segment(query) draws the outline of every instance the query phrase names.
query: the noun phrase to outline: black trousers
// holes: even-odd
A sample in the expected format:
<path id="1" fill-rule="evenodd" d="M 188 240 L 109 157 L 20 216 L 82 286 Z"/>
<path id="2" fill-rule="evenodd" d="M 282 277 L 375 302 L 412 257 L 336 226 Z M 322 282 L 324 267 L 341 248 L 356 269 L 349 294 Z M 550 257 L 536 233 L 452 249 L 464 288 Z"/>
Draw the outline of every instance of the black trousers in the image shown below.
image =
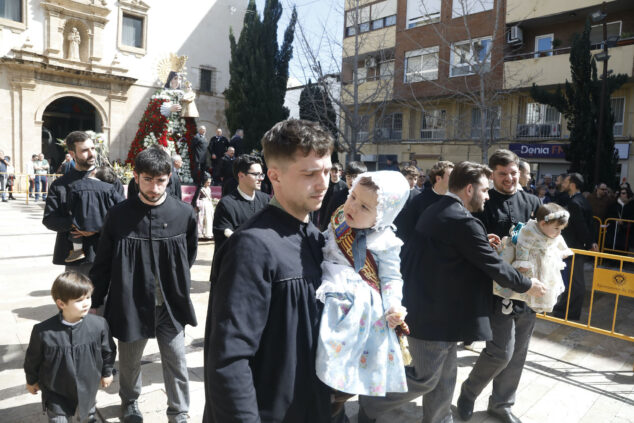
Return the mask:
<path id="1" fill-rule="evenodd" d="M 570 293 L 570 300 L 568 314 L 568 320 L 579 320 L 580 318 L 586 291 L 584 269 L 585 257 L 577 254 L 574 258 L 574 265 L 572 281 L 570 281 L 570 270 L 572 266 L 572 257 L 565 259 L 566 268 L 562 270 L 562 276 L 566 289 L 561 295 L 553 310 L 553 315 L 564 318 L 565 314 L 569 290 L 572 289 Z M 570 282 L 572 286 L 570 288 Z"/>

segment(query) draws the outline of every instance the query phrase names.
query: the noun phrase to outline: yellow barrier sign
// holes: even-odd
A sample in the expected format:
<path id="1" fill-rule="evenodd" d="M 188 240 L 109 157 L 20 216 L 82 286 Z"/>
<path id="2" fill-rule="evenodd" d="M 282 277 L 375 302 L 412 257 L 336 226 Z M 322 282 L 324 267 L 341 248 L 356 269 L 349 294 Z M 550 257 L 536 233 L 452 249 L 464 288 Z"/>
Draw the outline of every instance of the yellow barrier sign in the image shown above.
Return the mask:
<path id="1" fill-rule="evenodd" d="M 595 268 L 593 285 L 595 290 L 632 297 L 634 297 L 634 273 L 622 272 L 607 269 Z"/>

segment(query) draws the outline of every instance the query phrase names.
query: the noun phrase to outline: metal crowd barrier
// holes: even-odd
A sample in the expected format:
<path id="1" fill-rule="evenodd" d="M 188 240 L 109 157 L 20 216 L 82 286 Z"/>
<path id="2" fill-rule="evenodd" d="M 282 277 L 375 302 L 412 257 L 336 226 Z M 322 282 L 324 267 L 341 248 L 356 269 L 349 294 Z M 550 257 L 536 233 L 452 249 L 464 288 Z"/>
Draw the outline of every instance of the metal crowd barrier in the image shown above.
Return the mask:
<path id="1" fill-rule="evenodd" d="M 54 180 L 63 174 L 55 174 L 33 175 L 17 173 L 13 173 L 14 179 L 12 193 L 13 195 L 20 194 L 25 194 L 25 203 L 29 205 L 30 195 L 36 196 L 43 198 L 48 192 L 50 185 Z M 33 191 L 29 192 L 30 182 L 30 176 L 36 177 L 39 176 L 46 176 L 46 190 L 35 191 L 35 180 L 33 180 Z M 9 193 L 6 184 L 7 180 L 6 177 L 10 175 L 6 173 L 0 173 L 5 175 L 4 192 L 8 197 Z M 40 189 L 42 188 L 40 183 Z"/>

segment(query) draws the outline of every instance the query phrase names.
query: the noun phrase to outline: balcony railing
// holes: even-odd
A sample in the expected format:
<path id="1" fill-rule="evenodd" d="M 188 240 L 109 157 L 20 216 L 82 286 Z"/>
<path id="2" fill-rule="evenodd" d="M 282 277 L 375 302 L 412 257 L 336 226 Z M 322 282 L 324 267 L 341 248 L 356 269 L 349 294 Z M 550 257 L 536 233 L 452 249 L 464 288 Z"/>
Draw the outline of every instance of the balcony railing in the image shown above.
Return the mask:
<path id="1" fill-rule="evenodd" d="M 480 138 L 481 134 L 481 130 L 480 126 L 472 126 L 471 129 L 471 137 L 472 139 L 476 139 Z M 495 139 L 499 139 L 500 137 L 500 127 L 496 127 L 494 128 L 493 129 L 493 138 Z M 485 133 L 485 137 L 490 137 L 491 133 L 491 128 L 486 128 Z"/>
<path id="2" fill-rule="evenodd" d="M 423 140 L 442 140 L 446 139 L 446 133 L 445 129 L 421 129 L 420 134 L 420 138 Z"/>
<path id="3" fill-rule="evenodd" d="M 374 133 L 374 137 L 375 141 L 400 141 L 402 138 L 402 129 L 384 128 L 376 128 Z"/>
<path id="4" fill-rule="evenodd" d="M 572 47 L 562 47 L 564 48 L 559 48 L 547 50 L 526 52 L 526 53 L 508 55 L 504 57 L 504 61 L 508 62 L 509 61 L 523 60 L 527 59 L 551 56 L 554 55 L 569 54 Z M 628 38 L 618 39 L 616 47 L 625 46 L 629 45 L 634 44 L 634 37 L 626 37 Z M 603 48 L 602 43 L 591 45 L 590 50 L 598 50 Z"/>
<path id="5" fill-rule="evenodd" d="M 552 124 L 517 124 L 516 138 L 561 138 L 561 124 L 550 123 Z"/>

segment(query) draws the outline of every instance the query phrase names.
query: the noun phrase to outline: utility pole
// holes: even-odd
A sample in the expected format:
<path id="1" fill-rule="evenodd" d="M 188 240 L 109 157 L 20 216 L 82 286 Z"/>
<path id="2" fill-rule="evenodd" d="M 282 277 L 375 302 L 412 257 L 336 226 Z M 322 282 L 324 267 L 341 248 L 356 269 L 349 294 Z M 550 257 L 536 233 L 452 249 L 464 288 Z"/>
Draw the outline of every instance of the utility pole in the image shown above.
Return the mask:
<path id="1" fill-rule="evenodd" d="M 603 50 L 601 58 L 603 62 L 603 67 L 601 89 L 601 93 L 599 113 L 599 118 L 597 132 L 597 138 L 595 154 L 594 183 L 595 185 L 599 183 L 599 179 L 601 162 L 601 149 L 603 138 L 603 132 L 605 103 L 606 89 L 608 73 L 608 58 L 609 60 L 608 50 L 606 8 L 606 3 L 603 1 L 601 10 L 603 37 Z M 595 59 L 599 57 L 599 55 L 595 55 Z"/>

